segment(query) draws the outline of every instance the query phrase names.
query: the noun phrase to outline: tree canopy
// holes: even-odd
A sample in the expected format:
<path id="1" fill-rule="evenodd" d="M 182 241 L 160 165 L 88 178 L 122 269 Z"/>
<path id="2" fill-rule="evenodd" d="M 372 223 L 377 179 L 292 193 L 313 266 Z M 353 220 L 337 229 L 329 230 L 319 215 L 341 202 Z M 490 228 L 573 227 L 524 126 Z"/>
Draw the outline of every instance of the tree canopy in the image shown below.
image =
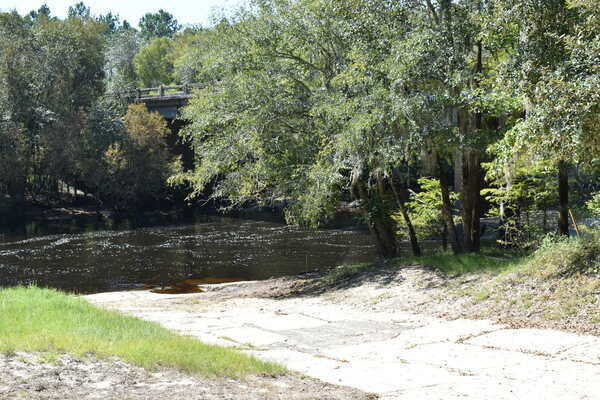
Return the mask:
<path id="1" fill-rule="evenodd" d="M 398 238 L 410 238 L 413 253 L 420 254 L 419 240 L 434 234 L 446 236 L 455 252 L 479 250 L 485 226 L 480 222 L 487 214 L 499 219 L 505 232 L 523 231 L 531 212 L 546 218 L 556 209 L 561 233 L 569 233 L 569 213 L 594 211 L 600 184 L 600 7 L 595 0 L 410 0 L 391 2 L 384 0 L 254 0 L 208 27 L 182 29 L 173 15 L 163 10 L 143 16 L 137 30 L 111 12 L 99 16 L 81 1 L 70 8 L 66 19 L 54 18 L 46 5 L 23 17 L 15 13 L 0 13 L 0 166 L 16 165 L 0 176 L 0 194 L 13 202 L 55 194 L 58 182 L 79 188 L 120 209 L 141 199 L 152 203 L 171 196 L 167 183 L 190 188 L 189 199 L 211 200 L 226 209 L 257 205 L 283 205 L 288 223 L 315 227 L 323 225 L 341 212 L 350 211 L 367 224 L 383 257 L 399 255 Z M 139 107 L 128 107 L 128 94 L 134 87 L 201 83 L 179 118 L 187 123 L 178 140 L 193 149 L 196 164 L 184 172 L 167 151 L 165 121 Z M 518 245 L 525 235 L 506 235 L 503 242 Z"/>
<path id="2" fill-rule="evenodd" d="M 173 38 L 176 32 L 180 30 L 181 27 L 173 16 L 173 15 L 161 9 L 156 13 L 148 13 L 143 16 L 139 22 L 140 34 L 142 38 L 147 41 L 157 38 Z"/>

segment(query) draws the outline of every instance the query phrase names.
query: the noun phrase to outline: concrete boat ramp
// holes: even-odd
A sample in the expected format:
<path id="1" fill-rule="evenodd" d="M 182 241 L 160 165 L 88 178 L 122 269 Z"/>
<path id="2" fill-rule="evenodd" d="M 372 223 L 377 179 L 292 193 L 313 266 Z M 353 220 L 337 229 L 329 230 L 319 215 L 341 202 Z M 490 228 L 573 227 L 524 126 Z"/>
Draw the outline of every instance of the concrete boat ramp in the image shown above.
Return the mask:
<path id="1" fill-rule="evenodd" d="M 217 301 L 204 293 L 184 295 L 163 295 L 145 291 L 92 294 L 85 297 L 93 303 L 158 323 L 177 332 L 193 336 L 206 343 L 236 347 L 261 359 L 279 362 L 292 370 L 329 383 L 351 387 L 379 395 L 381 399 L 444 399 L 561 399 L 600 399 L 600 338 L 558 331 L 533 329 L 511 329 L 487 320 L 448 320 L 403 312 L 365 312 L 347 305 L 330 303 L 320 296 L 282 299 L 232 298 Z"/>

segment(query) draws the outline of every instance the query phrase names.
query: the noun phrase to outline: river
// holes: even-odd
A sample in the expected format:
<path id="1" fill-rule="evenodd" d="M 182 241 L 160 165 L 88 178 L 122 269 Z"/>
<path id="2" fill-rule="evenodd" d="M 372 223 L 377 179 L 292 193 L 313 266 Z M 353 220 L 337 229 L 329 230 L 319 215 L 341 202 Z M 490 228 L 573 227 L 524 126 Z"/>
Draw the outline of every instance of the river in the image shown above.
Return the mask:
<path id="1" fill-rule="evenodd" d="M 312 231 L 293 228 L 277 222 L 211 216 L 201 218 L 192 223 L 131 229 L 130 224 L 106 227 L 87 223 L 47 224 L 16 233 L 0 233 L 0 287 L 30 284 L 81 293 L 90 293 L 166 285 L 187 280 L 225 281 L 232 280 L 258 280 L 326 269 L 349 263 L 371 262 L 376 259 L 375 248 L 367 231 L 342 229 Z"/>

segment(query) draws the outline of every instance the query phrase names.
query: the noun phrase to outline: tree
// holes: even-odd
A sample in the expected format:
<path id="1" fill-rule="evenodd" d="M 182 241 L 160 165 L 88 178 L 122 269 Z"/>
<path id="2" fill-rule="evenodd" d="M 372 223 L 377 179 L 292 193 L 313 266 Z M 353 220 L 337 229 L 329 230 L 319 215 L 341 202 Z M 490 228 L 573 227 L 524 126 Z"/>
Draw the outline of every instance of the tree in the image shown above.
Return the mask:
<path id="1" fill-rule="evenodd" d="M 134 60 L 140 49 L 140 41 L 136 32 L 131 30 L 121 29 L 110 36 L 107 40 L 106 55 L 106 66 L 107 90 L 113 93 L 117 93 L 126 92 L 135 88 L 138 83 L 138 78 Z"/>
<path id="2" fill-rule="evenodd" d="M 13 175 L 9 184 L 9 195 L 18 202 L 24 201 L 27 196 L 34 198 L 50 191 L 56 192 L 56 184 L 59 179 L 73 182 L 77 170 L 73 168 L 76 157 L 75 151 L 81 136 L 81 127 L 87 112 L 103 90 L 103 42 L 100 25 L 89 19 L 72 18 L 65 21 L 55 19 L 39 18 L 32 22 L 27 18 L 22 18 L 15 14 L 0 14 L 0 73 L 1 96 L 5 96 L 2 108 L 2 128 L 8 151 L 14 151 L 15 164 L 22 168 L 18 175 Z"/>
<path id="3" fill-rule="evenodd" d="M 172 58 L 173 42 L 169 39 L 164 37 L 160 37 L 153 40 L 139 51 L 134 58 L 135 71 L 139 79 L 140 84 L 144 87 L 155 87 L 162 84 L 168 84 L 172 82 L 174 69 Z"/>
<path id="4" fill-rule="evenodd" d="M 559 233 L 569 235 L 569 166 L 578 163 L 591 163 L 600 156 L 600 132 L 598 128 L 598 111 L 600 107 L 600 75 L 597 68 L 600 43 L 598 36 L 600 10 L 596 2 L 573 2 L 572 6 L 564 0 L 554 0 L 542 3 L 534 0 L 508 2 L 509 9 L 518 19 L 520 45 L 513 58 L 521 73 L 516 82 L 524 99 L 526 117 L 518 123 L 513 132 L 515 143 L 519 149 L 552 161 L 558 166 Z"/>
<path id="5" fill-rule="evenodd" d="M 143 207 L 166 197 L 166 181 L 169 176 L 178 172 L 179 165 L 177 161 L 173 162 L 166 144 L 166 137 L 169 132 L 166 122 L 160 114 L 148 112 L 146 106 L 142 104 L 129 105 L 124 121 L 126 135 L 123 141 L 115 142 L 108 147 L 104 155 L 104 160 L 108 167 L 109 176 L 107 185 L 104 189 L 104 194 L 118 210 L 127 209 L 133 205 Z"/>
<path id="6" fill-rule="evenodd" d="M 29 17 L 34 20 L 41 17 L 50 18 L 51 14 L 51 11 L 49 7 L 44 3 L 37 11 L 33 10 L 28 14 Z"/>
<path id="7" fill-rule="evenodd" d="M 409 200 L 406 204 L 407 211 L 411 214 L 414 227 L 420 239 L 425 239 L 429 237 L 441 238 L 444 251 L 447 247 L 447 240 L 448 234 L 446 225 L 442 214 L 442 195 L 439 180 L 431 178 L 424 177 L 417 180 L 421 190 L 417 192 L 413 191 L 410 194 Z M 456 202 L 460 196 L 456 193 L 451 193 L 451 201 Z M 400 216 L 394 216 L 399 224 L 403 222 L 404 218 Z"/>
<path id="8" fill-rule="evenodd" d="M 108 35 L 113 34 L 120 30 L 120 20 L 118 15 L 111 14 L 113 12 L 108 12 L 107 14 L 101 15 L 96 18 L 97 21 L 105 25 L 105 33 Z"/>
<path id="9" fill-rule="evenodd" d="M 381 257 L 395 257 L 398 253 L 392 214 L 398 206 L 394 169 L 404 164 L 410 157 L 404 149 L 411 147 L 410 137 L 404 133 L 389 101 L 389 82 L 386 75 L 386 51 L 378 54 L 377 50 L 388 48 L 390 37 L 401 33 L 401 6 L 390 6 L 388 2 L 348 1 L 342 6 L 323 1 L 257 1 L 255 11 L 240 15 L 240 20 L 220 26 L 209 53 L 203 56 L 201 75 L 219 76 L 219 83 L 202 90 L 186 110 L 185 115 L 192 123 L 185 134 L 193 140 L 199 158 L 195 173 L 189 177 L 199 195 L 207 185 L 219 179 L 211 197 L 228 199 L 233 205 L 284 199 L 290 203 L 285 212 L 290 223 L 317 226 L 333 214 L 342 199 L 354 197 L 372 233 Z M 366 13 L 369 18 L 356 20 Z"/>
<path id="10" fill-rule="evenodd" d="M 174 68 L 174 76 L 177 81 L 190 84 L 190 83 L 203 82 L 214 80 L 207 77 L 201 77 L 197 75 L 202 69 L 199 64 L 203 56 L 198 53 L 210 51 L 206 47 L 211 44 L 210 36 L 214 35 L 215 31 L 210 30 L 186 28 L 185 30 L 175 35 L 173 41 L 173 46 L 172 57 Z"/>
<path id="11" fill-rule="evenodd" d="M 173 38 L 176 32 L 182 28 L 172 14 L 171 14 L 161 9 L 156 13 L 147 13 L 139 21 L 140 32 L 142 39 L 148 42 L 157 38 Z"/>
<path id="12" fill-rule="evenodd" d="M 86 19 L 90 17 L 90 13 L 91 13 L 90 7 L 87 7 L 84 2 L 79 2 L 74 5 L 69 7 L 68 12 L 68 17 L 71 18 L 79 18 Z"/>

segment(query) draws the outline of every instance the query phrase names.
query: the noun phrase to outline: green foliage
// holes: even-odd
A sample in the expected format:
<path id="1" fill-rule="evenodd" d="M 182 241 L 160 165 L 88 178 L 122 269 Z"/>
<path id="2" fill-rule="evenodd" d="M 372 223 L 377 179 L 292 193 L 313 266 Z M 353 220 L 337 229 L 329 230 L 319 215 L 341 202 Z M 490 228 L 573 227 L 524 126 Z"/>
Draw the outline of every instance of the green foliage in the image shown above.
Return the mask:
<path id="1" fill-rule="evenodd" d="M 50 9 L 43 7 L 24 18 L 15 13 L 0 13 L 0 166 L 18 166 L 0 175 L 0 195 L 11 200 L 44 196 L 63 181 L 123 207 L 135 198 L 157 199 L 167 193 L 160 188 L 169 168 L 158 121 L 151 119 L 140 131 L 156 133 L 142 137 L 123 126 L 125 93 L 137 86 L 153 87 L 173 83 L 206 83 L 183 113 L 191 123 L 182 137 L 194 147 L 197 159 L 194 171 L 171 175 L 170 183 L 190 182 L 197 197 L 207 193 L 229 207 L 285 202 L 288 222 L 316 226 L 334 215 L 342 202 L 356 206 L 379 241 L 394 242 L 393 215 L 408 183 L 421 176 L 437 175 L 447 187 L 453 172 L 462 174 L 461 205 L 467 239 L 473 241 L 475 225 L 470 219 L 479 212 L 482 162 L 489 161 L 488 188 L 484 193 L 514 232 L 505 242 L 530 243 L 537 235 L 526 216 L 556 208 L 553 164 L 558 161 L 594 171 L 584 180 L 597 181 L 600 149 L 599 8 L 593 0 L 404 1 L 368 0 L 252 0 L 247 7 L 207 29 L 181 29 L 174 17 L 164 10 L 142 17 L 139 34 L 111 12 L 92 19 L 84 2 L 71 7 L 67 20 L 50 17 Z M 443 233 L 437 183 L 422 180 L 426 190 L 411 197 L 409 207 L 420 238 Z M 588 183 L 579 185 L 581 200 L 598 189 Z M 136 186 L 134 180 L 144 181 L 142 171 L 147 169 L 149 182 Z M 405 180 L 402 171 L 415 170 L 417 175 Z"/>
<path id="2" fill-rule="evenodd" d="M 237 21 L 216 27 L 219 34 L 207 38 L 211 42 L 201 47 L 209 50 L 199 55 L 199 76 L 215 78 L 220 82 L 200 92 L 184 113 L 192 123 L 185 134 L 194 142 L 199 159 L 195 173 L 189 177 L 199 195 L 208 184 L 220 178 L 212 196 L 230 200 L 234 206 L 251 201 L 267 202 L 279 199 L 288 200 L 287 217 L 290 222 L 317 226 L 333 214 L 341 199 L 355 196 L 369 224 L 390 225 L 392 196 L 388 189 L 391 171 L 406 160 L 412 144 L 401 127 L 401 122 L 390 104 L 389 80 L 384 62 L 389 53 L 379 41 L 386 42 L 402 31 L 397 6 L 389 7 L 382 2 L 345 1 L 343 7 L 324 1 L 257 1 L 253 12 L 241 13 Z M 367 15 L 372 21 L 356 20 L 359 15 Z"/>
<path id="3" fill-rule="evenodd" d="M 586 204 L 587 207 L 590 212 L 594 215 L 598 217 L 600 217 L 600 192 L 593 194 L 592 198 Z"/>
<path id="4" fill-rule="evenodd" d="M 188 28 L 181 32 L 175 35 L 171 59 L 172 59 L 174 67 L 174 76 L 176 81 L 182 83 L 190 83 L 215 81 L 218 80 L 207 76 L 198 76 L 202 67 L 202 60 L 206 54 L 202 54 L 211 50 L 206 47 L 210 45 L 210 37 L 215 36 L 217 30 L 200 30 Z"/>
<path id="5" fill-rule="evenodd" d="M 84 2 L 79 2 L 74 5 L 75 6 L 70 6 L 68 10 L 68 17 L 71 18 L 83 18 L 85 19 L 90 18 L 90 14 L 91 12 L 90 7 L 87 7 Z"/>
<path id="6" fill-rule="evenodd" d="M 178 335 L 159 325 L 93 306 L 85 300 L 56 291 L 31 287 L 26 288 L 0 289 L 0 352 L 48 352 L 52 354 L 67 352 L 81 358 L 91 354 L 104 358 L 117 357 L 150 370 L 167 367 L 176 368 L 185 372 L 199 374 L 210 377 L 242 377 L 252 374 L 279 374 L 285 372 L 284 368 L 275 364 L 261 361 L 230 349 L 205 344 L 192 337 Z"/>
<path id="7" fill-rule="evenodd" d="M 491 216 L 505 216 L 504 210 L 509 209 L 516 214 L 523 214 L 527 212 L 540 211 L 548 210 L 556 206 L 557 199 L 555 194 L 557 190 L 557 183 L 555 178 L 557 174 L 557 169 L 545 163 L 539 163 L 535 165 L 531 165 L 515 168 L 510 177 L 510 182 L 507 182 L 504 175 L 495 174 L 492 170 L 488 175 L 490 181 L 491 187 L 483 191 L 484 196 L 489 202 L 495 206 L 490 210 Z"/>
<path id="8" fill-rule="evenodd" d="M 0 14 L 0 139 L 3 144 L 0 157 L 8 163 L 13 162 L 18 172 L 4 174 L 6 190 L 13 200 L 21 203 L 28 195 L 35 196 L 55 185 L 58 179 L 72 181 L 77 172 L 75 164 L 81 141 L 81 127 L 85 124 L 86 114 L 103 89 L 103 44 L 101 24 L 89 19 L 73 18 L 63 21 L 57 19 L 37 18 L 33 21 L 14 14 Z"/>
<path id="9" fill-rule="evenodd" d="M 146 41 L 150 41 L 157 38 L 172 38 L 181 27 L 173 16 L 173 15 L 161 9 L 156 13 L 147 13 L 140 19 L 139 24 L 141 37 Z"/>
<path id="10" fill-rule="evenodd" d="M 594 163 L 600 153 L 600 136 L 598 114 L 600 106 L 600 78 L 597 67 L 600 50 L 600 40 L 598 36 L 600 9 L 591 2 L 574 2 L 570 7 L 565 0 L 553 0 L 543 4 L 535 0 L 507 1 L 522 34 L 521 45 L 513 58 L 522 72 L 516 84 L 526 100 L 525 105 L 527 117 L 519 122 L 512 133 L 515 137 L 516 148 L 548 159 L 578 163 Z"/>
<path id="11" fill-rule="evenodd" d="M 503 223 L 504 237 L 499 241 L 503 244 L 525 248 L 536 247 L 538 239 L 549 229 L 548 211 L 553 210 L 557 205 L 558 200 L 556 195 L 558 188 L 557 169 L 548 163 L 529 164 L 522 160 L 511 167 L 510 175 L 505 174 L 505 170 L 496 170 L 494 163 L 487 164 L 489 188 L 483 190 L 482 194 L 491 205 L 490 215 L 499 217 Z"/>
<path id="12" fill-rule="evenodd" d="M 141 48 L 134 58 L 135 71 L 139 79 L 139 82 L 142 87 L 156 87 L 162 84 L 168 84 L 172 82 L 174 69 L 172 58 L 173 42 L 167 38 L 161 37 L 155 39 L 147 45 Z"/>
<path id="13" fill-rule="evenodd" d="M 425 177 L 418 180 L 420 191 L 416 192 L 411 192 L 409 199 L 406 203 L 407 208 L 419 239 L 426 239 L 432 237 L 441 238 L 445 238 L 447 234 L 445 225 L 442 216 L 442 197 L 439 180 Z M 401 215 L 394 215 L 394 218 L 400 226 L 404 221 Z M 459 197 L 457 193 L 451 192 L 451 201 L 455 203 Z M 460 221 L 456 217 L 455 222 Z"/>
<path id="14" fill-rule="evenodd" d="M 106 72 L 107 87 L 108 91 L 116 94 L 126 92 L 135 88 L 138 83 L 138 78 L 134 60 L 140 49 L 140 42 L 137 33 L 131 30 L 122 30 L 115 33 L 108 38 L 105 57 L 106 57 L 106 64 L 105 68 Z"/>

